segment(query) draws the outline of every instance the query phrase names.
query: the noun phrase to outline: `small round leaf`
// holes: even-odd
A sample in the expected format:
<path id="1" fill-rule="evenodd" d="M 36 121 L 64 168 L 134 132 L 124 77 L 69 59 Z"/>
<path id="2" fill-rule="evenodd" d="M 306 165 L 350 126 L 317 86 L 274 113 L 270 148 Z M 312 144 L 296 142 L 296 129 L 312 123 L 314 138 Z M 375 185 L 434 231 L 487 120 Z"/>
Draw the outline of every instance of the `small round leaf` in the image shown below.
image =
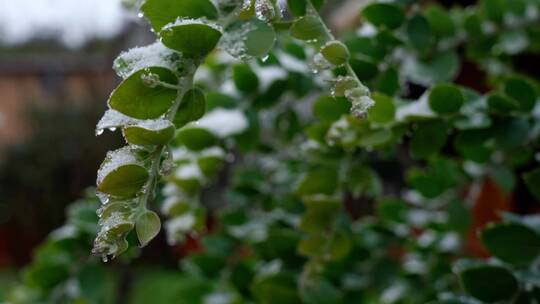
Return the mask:
<path id="1" fill-rule="evenodd" d="M 488 107 L 491 111 L 502 114 L 508 114 L 508 112 L 513 111 L 519 109 L 519 104 L 518 102 L 499 93 L 492 93 L 487 97 L 487 101 Z"/>
<path id="2" fill-rule="evenodd" d="M 217 139 L 213 134 L 205 129 L 192 127 L 186 127 L 178 132 L 176 139 L 177 144 L 186 146 L 189 150 L 199 151 L 212 146 L 215 145 Z"/>
<path id="3" fill-rule="evenodd" d="M 97 184 L 97 190 L 103 193 L 111 195 L 120 198 L 129 198 L 133 197 L 137 194 L 147 181 L 149 176 L 147 169 L 143 167 L 137 154 L 137 150 L 131 147 L 125 147 L 108 153 L 106 158 L 103 162 L 98 171 Z"/>
<path id="4" fill-rule="evenodd" d="M 182 98 L 182 100 L 173 120 L 175 126 L 178 128 L 182 127 L 188 123 L 200 119 L 204 115 L 206 108 L 206 99 L 203 92 L 199 88 L 195 88 L 186 92 Z"/>
<path id="5" fill-rule="evenodd" d="M 259 84 L 259 80 L 257 75 L 252 70 L 249 65 L 245 64 L 238 64 L 233 67 L 233 80 L 236 86 L 241 92 L 248 93 L 252 93 L 257 91 Z"/>
<path id="6" fill-rule="evenodd" d="M 205 56 L 215 48 L 222 34 L 220 30 L 214 26 L 202 22 L 194 21 L 187 22 L 165 27 L 160 33 L 163 44 L 169 48 L 176 50 L 188 56 L 196 57 Z"/>
<path id="7" fill-rule="evenodd" d="M 142 247 L 146 246 L 152 239 L 156 237 L 159 232 L 161 227 L 161 223 L 159 217 L 155 212 L 150 211 L 146 211 L 140 215 L 137 219 L 135 223 L 136 232 L 141 246 Z"/>
<path id="8" fill-rule="evenodd" d="M 502 261 L 518 265 L 524 265 L 533 261 L 540 254 L 540 235 L 533 230 L 523 225 L 516 223 L 504 223 L 502 224 L 492 225 L 483 231 L 482 230 L 481 238 L 484 244 L 488 248 L 489 252 Z"/>
<path id="9" fill-rule="evenodd" d="M 507 96 L 511 97 L 518 102 L 522 111 L 529 112 L 534 108 L 536 101 L 537 96 L 535 91 L 533 87 L 525 80 L 521 78 L 513 77 L 505 81 L 504 86 L 504 90 Z"/>
<path id="10" fill-rule="evenodd" d="M 126 198 L 134 197 L 144 185 L 148 179 L 149 176 L 147 170 L 142 166 L 135 164 L 125 164 L 117 167 L 111 171 L 98 183 L 97 190 L 103 193 L 109 194 L 117 197 Z"/>
<path id="11" fill-rule="evenodd" d="M 403 9 L 398 6 L 394 4 L 388 3 L 374 3 L 365 7 L 362 12 L 362 16 L 368 21 L 374 25 L 378 27 L 384 26 L 390 29 L 394 29 L 398 27 L 403 23 L 405 19 L 405 15 Z"/>
<path id="12" fill-rule="evenodd" d="M 152 67 L 134 73 L 126 79 L 113 91 L 108 102 L 111 108 L 121 113 L 134 118 L 141 119 L 156 119 L 169 110 L 175 100 L 177 92 L 173 89 L 166 88 L 159 86 L 150 86 L 143 81 L 143 76 L 150 74 L 157 75 L 160 81 L 173 84 L 176 84 L 177 80 L 176 76 L 169 70 L 164 68 Z"/>
<path id="13" fill-rule="evenodd" d="M 309 15 L 300 18 L 296 21 L 294 23 L 291 27 L 290 32 L 292 36 L 298 39 L 303 40 L 314 40 L 319 38 L 324 33 L 324 29 L 319 19 L 313 16 Z"/>
<path id="14" fill-rule="evenodd" d="M 438 113 L 444 114 L 448 114 L 455 113 L 459 111 L 464 102 L 464 97 L 460 90 L 455 86 L 451 84 L 446 84 L 442 83 L 444 84 L 439 84 L 433 87 L 429 95 L 429 104 L 432 110 Z"/>
<path id="15" fill-rule="evenodd" d="M 508 299 L 512 297 L 517 292 L 518 286 L 518 282 L 511 272 L 502 267 L 490 265 L 476 265 L 467 268 L 460 273 L 461 282 L 465 290 L 472 296 L 482 301 L 491 303 Z"/>
<path id="16" fill-rule="evenodd" d="M 340 66 L 348 62 L 350 58 L 350 54 L 348 49 L 342 42 L 338 41 L 332 41 L 324 45 L 321 49 L 321 53 L 327 61 L 336 66 Z"/>
<path id="17" fill-rule="evenodd" d="M 327 96 L 321 96 L 313 105 L 313 110 L 314 114 L 317 118 L 323 122 L 331 123 L 339 119 L 343 115 L 350 113 L 351 104 L 344 98 L 334 98 Z"/>
<path id="18" fill-rule="evenodd" d="M 157 121 L 144 121 L 136 125 L 127 126 L 123 129 L 123 133 L 125 138 L 128 143 L 135 145 L 165 145 L 173 138 L 175 130 L 174 125 L 170 121 L 166 120 L 159 120 Z"/>
<path id="19" fill-rule="evenodd" d="M 146 0 L 141 7 L 141 10 L 150 22 L 154 31 L 158 32 L 166 25 L 177 20 L 177 18 L 190 18 L 195 19 L 199 18 L 216 19 L 218 18 L 218 12 L 216 8 L 210 0 L 184 0 L 180 1 L 164 0 Z"/>
<path id="20" fill-rule="evenodd" d="M 383 94 L 375 92 L 372 97 L 375 103 L 368 111 L 368 118 L 371 122 L 378 123 L 387 123 L 392 121 L 395 116 L 396 108 L 391 98 Z"/>

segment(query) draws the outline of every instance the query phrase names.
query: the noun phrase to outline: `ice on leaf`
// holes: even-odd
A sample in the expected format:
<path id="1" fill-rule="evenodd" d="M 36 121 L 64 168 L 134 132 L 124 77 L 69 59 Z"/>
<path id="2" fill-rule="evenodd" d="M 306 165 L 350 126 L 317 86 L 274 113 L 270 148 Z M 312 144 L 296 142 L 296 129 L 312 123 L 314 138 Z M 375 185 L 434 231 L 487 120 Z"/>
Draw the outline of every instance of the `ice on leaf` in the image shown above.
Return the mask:
<path id="1" fill-rule="evenodd" d="M 140 70 L 151 67 L 162 67 L 173 71 L 177 70 L 176 62 L 180 61 L 181 57 L 181 54 L 164 46 L 161 42 L 156 42 L 147 46 L 134 48 L 120 54 L 114 62 L 113 68 L 120 77 L 125 78 L 129 77 L 133 73 Z"/>

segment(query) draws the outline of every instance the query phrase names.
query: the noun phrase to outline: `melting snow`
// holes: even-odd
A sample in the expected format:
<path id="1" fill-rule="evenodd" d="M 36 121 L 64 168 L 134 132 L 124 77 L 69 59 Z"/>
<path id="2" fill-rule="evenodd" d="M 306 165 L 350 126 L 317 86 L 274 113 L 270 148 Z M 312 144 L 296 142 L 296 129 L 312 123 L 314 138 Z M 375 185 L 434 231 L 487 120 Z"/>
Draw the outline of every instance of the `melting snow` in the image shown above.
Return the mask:
<path id="1" fill-rule="evenodd" d="M 231 135 L 240 133 L 247 129 L 248 125 L 248 122 L 243 112 L 237 109 L 229 109 L 217 108 L 206 115 L 195 124 L 198 127 L 206 129 L 217 136 L 223 138 Z"/>

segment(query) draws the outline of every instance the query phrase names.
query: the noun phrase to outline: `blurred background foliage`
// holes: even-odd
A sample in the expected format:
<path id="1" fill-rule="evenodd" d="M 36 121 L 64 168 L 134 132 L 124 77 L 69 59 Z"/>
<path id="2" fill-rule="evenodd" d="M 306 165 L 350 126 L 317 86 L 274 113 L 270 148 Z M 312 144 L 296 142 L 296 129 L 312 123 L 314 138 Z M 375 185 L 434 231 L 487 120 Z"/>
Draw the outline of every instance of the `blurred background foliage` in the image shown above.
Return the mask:
<path id="1" fill-rule="evenodd" d="M 206 66 L 211 77 L 202 79 L 199 85 L 217 91 L 207 95 L 209 105 L 245 108 L 251 124 L 249 130 L 233 139 L 235 159 L 201 195 L 208 213 L 203 233 L 187 234 L 183 243 L 169 247 L 163 232 L 149 247 L 139 251 L 134 234 L 127 238 L 133 248 L 110 265 L 88 255 L 98 226 L 95 211 L 100 202 L 85 188 L 95 182 L 95 171 L 106 152 L 121 145 L 120 135 L 107 132 L 97 140 L 93 129 L 104 109 L 104 101 L 116 80 L 110 71 L 110 63 L 119 50 L 148 40 L 146 31 L 128 30 L 119 41 L 98 43 L 99 47 L 72 51 L 72 66 L 29 64 L 31 74 L 47 91 L 32 96 L 19 113 L 21 136 L 7 133 L 0 154 L 0 298 L 8 296 L 15 303 L 249 303 L 428 303 L 478 303 L 478 299 L 493 302 L 490 296 L 474 292 L 487 287 L 466 285 L 470 282 L 502 282 L 499 289 L 514 291 L 516 283 L 499 271 L 474 277 L 472 270 L 486 266 L 463 266 L 473 278 L 460 285 L 451 267 L 458 257 L 485 258 L 494 254 L 523 286 L 534 286 L 508 300 L 509 295 L 494 295 L 510 303 L 532 303 L 538 295 L 537 267 L 526 257 L 496 250 L 514 246 L 513 240 L 486 247 L 476 233 L 493 221 L 501 221 L 499 211 L 527 214 L 538 213 L 538 202 L 521 175 L 537 167 L 538 136 L 534 118 L 526 128 L 504 116 L 507 97 L 522 99 L 521 90 L 508 90 L 508 76 L 528 77 L 538 104 L 539 23 L 507 31 L 502 20 L 507 8 L 518 2 L 538 6 L 537 1 L 481 1 L 478 11 L 460 9 L 476 1 L 419 1 L 418 6 L 407 6 L 407 17 L 398 27 L 404 41 L 394 40 L 390 30 L 374 38 L 345 28 L 364 28 L 356 4 L 330 1 L 323 11 L 354 55 L 351 63 L 357 75 L 375 91 L 376 102 L 390 97 L 394 104 L 416 101 L 441 80 L 474 89 L 478 94 L 499 93 L 493 117 L 496 133 L 463 136 L 457 131 L 437 142 L 442 124 L 412 117 L 410 127 L 392 129 L 403 142 L 399 146 L 386 136 L 362 139 L 365 126 L 350 119 L 350 134 L 337 130 L 337 146 L 327 149 L 328 137 L 323 135 L 349 110 L 346 104 L 336 110 L 337 100 L 324 94 L 326 84 L 313 80 L 310 74 L 287 69 L 283 54 L 273 53 L 267 61 L 256 63 L 255 82 L 248 66 L 239 63 L 232 69 L 216 55 L 209 59 Z M 352 159 L 343 192 L 344 212 L 337 212 L 331 244 L 336 249 L 324 263 L 323 279 L 311 285 L 297 287 L 306 265 L 318 260 L 317 248 L 324 240 L 305 238 L 313 232 L 309 225 L 296 229 L 309 206 L 300 199 L 301 195 L 317 193 L 337 180 L 331 167 L 345 154 Z M 279 42 L 286 55 L 307 62 L 305 48 L 296 41 L 284 38 Z M 285 78 L 265 79 L 259 68 L 274 66 L 286 69 Z M 484 36 L 476 18 L 487 18 L 500 29 Z M 241 97 L 228 98 L 218 94 L 229 91 L 218 84 L 229 78 Z M 404 62 L 389 55 L 393 47 L 403 47 L 414 57 Z M 535 230 L 534 221 L 506 215 L 505 220 Z M 0 53 L 12 70 L 19 68 L 9 48 Z M 333 210 L 313 210 L 315 220 L 325 222 Z M 432 32 L 408 30 L 427 20 Z M 463 24 L 471 40 L 461 39 L 456 24 Z M 326 149 L 304 146 L 306 135 Z M 346 18 L 344 6 L 354 13 L 344 26 L 339 22 Z M 263 92 L 255 89 L 257 82 L 271 82 Z M 55 47 L 52 58 L 65 55 L 65 49 Z M 5 77 L 20 82 L 21 75 L 6 72 Z M 82 75 L 83 85 L 65 75 Z M 448 188 L 458 194 L 449 201 L 445 195 Z M 377 140 L 387 140 L 392 144 L 379 148 Z M 495 148 L 483 136 L 497 138 Z M 525 243 L 536 244 L 535 231 Z M 98 58 L 90 64 L 78 66 L 90 58 Z M 414 195 L 403 195 L 404 189 L 413 189 Z M 33 86 L 25 80 L 22 92 Z M 40 58 L 43 49 L 30 52 Z M 376 118 L 384 124 L 386 113 Z M 290 185 L 295 185 L 302 181 L 293 194 Z M 68 206 L 73 201 L 84 196 L 88 197 Z M 394 1 L 400 5 L 415 1 Z M 261 240 L 258 230 L 266 233 Z"/>

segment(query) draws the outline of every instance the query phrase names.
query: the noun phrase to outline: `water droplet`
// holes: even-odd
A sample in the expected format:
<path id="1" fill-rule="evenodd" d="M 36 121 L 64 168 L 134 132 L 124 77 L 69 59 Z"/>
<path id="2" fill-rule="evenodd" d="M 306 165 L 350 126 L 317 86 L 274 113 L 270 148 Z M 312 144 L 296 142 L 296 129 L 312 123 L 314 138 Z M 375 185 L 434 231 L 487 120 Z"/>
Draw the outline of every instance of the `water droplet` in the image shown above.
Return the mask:
<path id="1" fill-rule="evenodd" d="M 108 256 L 105 254 L 103 255 L 102 256 L 102 261 L 105 263 L 107 263 L 109 260 Z"/>
<path id="2" fill-rule="evenodd" d="M 265 55 L 265 56 L 261 58 L 262 62 L 266 62 L 269 58 L 269 54 Z"/>
<path id="3" fill-rule="evenodd" d="M 96 136 L 99 136 L 103 134 L 104 133 L 104 129 L 99 129 L 97 130 L 96 131 Z"/>
<path id="4" fill-rule="evenodd" d="M 115 127 L 109 127 L 111 128 L 107 128 L 112 132 L 116 131 L 117 128 Z"/>
<path id="5" fill-rule="evenodd" d="M 138 18 L 143 18 L 144 16 L 145 15 L 141 12 L 140 12 L 137 14 Z"/>

